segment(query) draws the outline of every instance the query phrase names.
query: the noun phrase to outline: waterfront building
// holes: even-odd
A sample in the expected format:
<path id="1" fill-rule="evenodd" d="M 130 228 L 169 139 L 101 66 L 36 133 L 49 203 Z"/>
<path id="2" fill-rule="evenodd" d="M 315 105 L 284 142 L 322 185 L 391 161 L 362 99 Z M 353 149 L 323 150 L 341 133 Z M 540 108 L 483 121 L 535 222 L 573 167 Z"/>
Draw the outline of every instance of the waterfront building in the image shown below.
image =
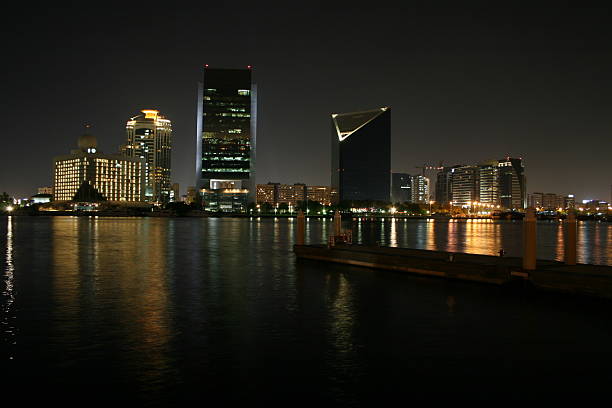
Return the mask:
<path id="1" fill-rule="evenodd" d="M 495 205 L 499 205 L 500 201 L 499 190 L 499 169 L 496 162 L 486 162 L 480 165 L 479 165 L 477 178 L 478 194 L 477 201 L 484 204 Z"/>
<path id="2" fill-rule="evenodd" d="M 204 208 L 207 211 L 230 212 L 235 213 L 245 212 L 247 207 L 247 198 L 249 193 L 247 189 L 231 188 L 217 188 L 213 189 L 200 189 L 200 196 L 202 197 Z"/>
<path id="3" fill-rule="evenodd" d="M 31 200 L 33 204 L 38 204 L 47 203 L 51 202 L 53 198 L 53 194 L 40 193 L 35 195 L 34 195 L 29 199 Z"/>
<path id="4" fill-rule="evenodd" d="M 430 182 L 429 178 L 421 175 L 415 175 L 411 177 L 411 198 L 410 202 L 412 203 L 427 204 L 430 200 L 430 187 L 429 189 Z"/>
<path id="5" fill-rule="evenodd" d="M 127 121 L 126 126 L 127 143 L 121 148 L 122 152 L 126 157 L 143 159 L 145 166 L 145 179 L 144 200 L 151 203 L 162 204 L 170 201 L 171 187 L 170 183 L 171 169 L 172 126 L 170 121 L 156 110 L 148 109 L 142 111 L 141 115 L 134 116 Z"/>
<path id="6" fill-rule="evenodd" d="M 249 191 L 249 201 L 255 200 L 254 182 L 255 176 L 256 129 L 256 115 L 257 103 L 256 86 L 252 81 L 252 69 L 218 69 L 205 66 L 203 74 L 203 81 L 198 84 L 197 127 L 196 144 L 196 185 L 198 189 L 212 190 L 229 188 Z"/>
<path id="7" fill-rule="evenodd" d="M 284 184 L 277 184 L 277 199 L 276 204 L 286 204 L 290 206 L 296 206 L 298 202 L 305 201 L 307 196 L 306 191 L 306 184 L 297 183 L 292 185 Z"/>
<path id="8" fill-rule="evenodd" d="M 288 184 L 275 183 L 269 182 L 268 184 L 256 184 L 256 204 L 262 204 L 267 203 L 277 208 L 279 204 L 286 204 L 292 207 L 297 206 L 300 201 L 310 201 L 317 202 L 324 205 L 331 205 L 335 191 L 329 186 L 308 186 L 302 183 Z"/>
<path id="9" fill-rule="evenodd" d="M 331 115 L 331 142 L 332 146 L 331 185 L 338 193 L 338 201 L 357 200 L 366 200 L 389 201 L 391 197 L 390 191 L 391 177 L 391 112 L 389 107 L 382 107 L 377 109 L 347 113 L 335 113 Z"/>
<path id="10" fill-rule="evenodd" d="M 323 186 L 319 185 L 317 186 L 306 186 L 306 190 L 307 200 L 317 202 L 326 206 L 331 205 L 334 199 L 335 191 L 329 186 Z"/>
<path id="11" fill-rule="evenodd" d="M 524 166 L 521 158 L 513 158 L 508 157 L 498 160 L 499 178 L 499 187 L 500 203 L 503 208 L 514 210 L 524 209 L 527 205 L 526 186 L 526 180 Z"/>
<path id="12" fill-rule="evenodd" d="M 268 203 L 275 206 L 277 204 L 278 196 L 278 185 L 281 183 L 275 183 L 269 182 L 266 184 L 257 184 L 256 189 L 256 203 L 259 204 Z"/>
<path id="13" fill-rule="evenodd" d="M 392 203 L 400 203 L 411 202 L 412 198 L 412 178 L 409 174 L 403 173 L 392 173 L 391 182 L 391 199 Z"/>
<path id="14" fill-rule="evenodd" d="M 471 206 L 473 202 L 478 201 L 479 197 L 479 184 L 478 180 L 479 174 L 479 166 L 463 165 L 459 166 L 453 167 L 451 171 L 452 175 L 451 191 L 452 197 L 452 204 L 455 206 Z"/>
<path id="15" fill-rule="evenodd" d="M 37 194 L 46 194 L 53 195 L 53 187 L 39 187 L 37 190 Z"/>
<path id="16" fill-rule="evenodd" d="M 87 133 L 81 136 L 78 141 L 78 149 L 74 150 L 68 155 L 59 156 L 54 158 L 54 183 L 53 188 L 55 201 L 90 201 L 94 202 L 105 201 L 136 202 L 143 200 L 144 176 L 144 160 L 140 158 L 127 157 L 120 155 L 110 155 L 102 154 L 97 148 L 97 139 L 92 135 Z"/>
<path id="17" fill-rule="evenodd" d="M 563 199 L 563 208 L 568 209 L 576 208 L 575 207 L 575 196 L 572 194 L 567 194 Z"/>
<path id="18" fill-rule="evenodd" d="M 435 201 L 440 205 L 444 206 L 450 204 L 452 200 L 452 167 L 444 167 L 437 172 L 436 182 Z"/>

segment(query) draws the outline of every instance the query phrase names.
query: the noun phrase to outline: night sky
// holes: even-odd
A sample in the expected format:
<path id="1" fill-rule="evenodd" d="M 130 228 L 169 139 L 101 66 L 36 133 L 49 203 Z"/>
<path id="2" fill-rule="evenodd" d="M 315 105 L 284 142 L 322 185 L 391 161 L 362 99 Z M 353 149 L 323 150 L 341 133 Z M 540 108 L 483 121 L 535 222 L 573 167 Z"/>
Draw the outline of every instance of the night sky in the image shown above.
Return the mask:
<path id="1" fill-rule="evenodd" d="M 392 171 L 418 173 L 421 164 L 469 164 L 510 155 L 524 158 L 528 192 L 576 193 L 578 199 L 591 198 L 610 200 L 612 133 L 612 32 L 609 9 L 493 7 L 438 8 L 377 6 L 373 1 L 366 9 L 351 3 L 286 2 L 284 6 L 234 2 L 197 8 L 171 3 L 138 2 L 130 5 L 101 2 L 94 8 L 82 2 L 69 7 L 8 9 L 3 12 L 2 146 L 0 156 L 0 190 L 19 197 L 34 195 L 38 186 L 52 185 L 52 158 L 73 149 L 85 123 L 92 123 L 101 151 L 114 154 L 125 139 L 125 121 L 145 108 L 157 108 L 173 122 L 173 180 L 181 184 L 181 193 L 195 181 L 196 93 L 203 66 L 241 68 L 252 64 L 258 88 L 257 182 L 330 184 L 330 113 L 390 106 L 392 110 Z"/>

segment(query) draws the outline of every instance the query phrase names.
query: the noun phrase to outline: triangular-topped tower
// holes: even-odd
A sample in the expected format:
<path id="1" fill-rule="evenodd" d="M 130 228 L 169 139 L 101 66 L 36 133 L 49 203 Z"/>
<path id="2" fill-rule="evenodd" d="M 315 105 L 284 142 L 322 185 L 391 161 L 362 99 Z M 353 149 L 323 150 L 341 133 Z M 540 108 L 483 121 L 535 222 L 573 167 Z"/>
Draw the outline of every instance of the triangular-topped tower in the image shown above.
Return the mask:
<path id="1" fill-rule="evenodd" d="M 358 112 L 336 114 L 332 114 L 332 119 L 334 123 L 339 140 L 342 141 L 366 125 L 389 109 L 388 106 L 376 109 Z"/>
<path id="2" fill-rule="evenodd" d="M 337 190 L 337 200 L 346 202 L 367 201 L 383 201 L 387 203 L 390 199 L 391 162 L 390 110 L 389 106 L 380 108 L 348 113 L 335 113 L 331 115 L 332 170 L 331 179 L 332 188 Z"/>

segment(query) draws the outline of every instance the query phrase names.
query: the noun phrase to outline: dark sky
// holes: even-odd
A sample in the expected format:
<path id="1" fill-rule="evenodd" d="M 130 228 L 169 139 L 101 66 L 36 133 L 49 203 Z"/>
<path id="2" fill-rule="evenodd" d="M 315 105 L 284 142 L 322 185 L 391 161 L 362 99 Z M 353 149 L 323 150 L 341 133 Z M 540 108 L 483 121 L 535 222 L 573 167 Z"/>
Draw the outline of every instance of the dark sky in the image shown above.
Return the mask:
<path id="1" fill-rule="evenodd" d="M 612 28 L 609 9 L 583 8 L 466 7 L 395 7 L 370 2 L 368 8 L 359 8 L 356 2 L 318 5 L 314 2 L 274 4 L 233 2 L 196 8 L 175 2 L 100 3 L 92 8 L 83 2 L 68 6 L 7 11 L 3 13 L 2 147 L 0 151 L 0 190 L 26 197 L 52 182 L 52 157 L 70 152 L 87 121 L 92 124 L 101 149 L 110 154 L 125 140 L 124 122 L 144 108 L 156 108 L 173 120 L 173 178 L 184 189 L 194 183 L 195 164 L 196 86 L 205 63 L 213 67 L 244 67 L 252 64 L 259 91 L 257 182 L 330 184 L 330 113 L 388 106 L 392 108 L 393 171 L 416 173 L 421 164 L 468 164 L 509 155 L 524 157 L 529 191 L 575 193 L 578 198 L 610 199 L 612 134 Z"/>

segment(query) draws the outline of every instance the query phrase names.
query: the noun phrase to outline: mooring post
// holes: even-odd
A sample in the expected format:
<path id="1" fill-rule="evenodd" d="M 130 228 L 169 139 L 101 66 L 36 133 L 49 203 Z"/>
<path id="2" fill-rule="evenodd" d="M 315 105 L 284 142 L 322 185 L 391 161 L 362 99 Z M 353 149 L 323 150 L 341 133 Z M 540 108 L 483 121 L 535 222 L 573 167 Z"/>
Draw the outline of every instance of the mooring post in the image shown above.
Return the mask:
<path id="1" fill-rule="evenodd" d="M 570 265 L 576 265 L 576 257 L 577 235 L 577 227 L 576 216 L 574 211 L 570 210 L 567 215 L 565 229 L 565 264 Z"/>
<path id="2" fill-rule="evenodd" d="M 341 235 L 341 215 L 339 211 L 337 210 L 334 215 L 334 235 L 337 236 Z"/>
<path id="3" fill-rule="evenodd" d="M 526 209 L 525 216 L 523 220 L 523 269 L 528 270 L 536 270 L 536 217 L 535 208 L 530 207 Z"/>
<path id="4" fill-rule="evenodd" d="M 302 210 L 299 210 L 297 217 L 297 230 L 296 245 L 304 245 L 305 237 L 305 218 L 304 214 Z"/>

